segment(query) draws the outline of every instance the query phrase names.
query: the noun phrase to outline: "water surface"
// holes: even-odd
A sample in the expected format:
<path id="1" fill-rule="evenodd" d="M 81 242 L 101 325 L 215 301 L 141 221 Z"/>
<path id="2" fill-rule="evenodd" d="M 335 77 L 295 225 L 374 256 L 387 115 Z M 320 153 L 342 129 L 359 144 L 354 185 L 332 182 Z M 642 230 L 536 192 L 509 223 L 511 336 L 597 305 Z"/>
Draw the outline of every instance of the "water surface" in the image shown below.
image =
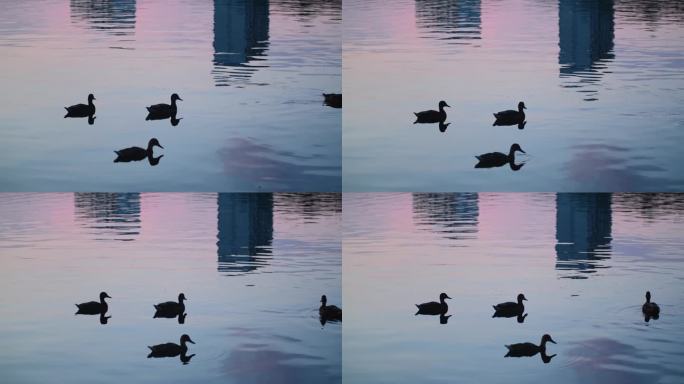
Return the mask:
<path id="1" fill-rule="evenodd" d="M 684 186 L 684 169 L 678 158 L 684 141 L 682 111 L 684 100 L 684 9 L 679 2 L 658 2 L 635 0 L 596 1 L 580 0 L 543 1 L 521 0 L 398 0 L 389 7 L 384 1 L 344 1 L 343 81 L 346 99 L 343 136 L 344 154 L 344 189 L 348 191 L 681 191 Z M 526 164 L 516 172 L 509 166 L 490 169 L 475 169 L 476 155 L 496 151 L 505 153 L 516 142 L 529 154 L 517 157 L 516 164 Z M 436 124 L 413 124 L 413 112 L 437 108 L 440 99 L 449 102 L 447 128 L 443 133 Z M 528 106 L 526 128 L 492 126 L 495 112 L 516 108 L 520 100 Z"/>
<path id="2" fill-rule="evenodd" d="M 343 382 L 406 383 L 452 383 L 466 377 L 468 382 L 510 383 L 512 378 L 525 383 L 678 383 L 682 379 L 684 297 L 681 287 L 684 277 L 684 237 L 684 196 L 677 195 L 603 194 L 352 194 L 344 194 L 343 240 L 345 319 L 343 342 Z M 527 342 L 538 344 L 543 334 L 548 332 L 558 344 L 548 344 L 547 355 L 555 355 L 546 365 L 540 357 L 505 358 L 507 344 Z M 525 318 L 520 324 L 516 318 L 492 318 L 494 304 L 513 300 L 520 291 L 527 297 Z M 438 316 L 415 316 L 415 304 L 437 300 L 441 291 L 451 296 L 446 322 Z M 661 308 L 661 317 L 646 322 L 640 310 L 647 289 Z"/>
<path id="3" fill-rule="evenodd" d="M 11 383 L 63 382 L 78 383 L 118 383 L 122 377 L 134 377 L 140 383 L 193 382 L 214 383 L 268 383 L 341 382 L 341 323 L 319 323 L 318 308 L 321 294 L 326 294 L 331 303 L 341 304 L 341 259 L 340 238 L 341 198 L 339 194 L 101 194 L 81 193 L 73 194 L 0 194 L 0 291 L 0 339 L 0 378 Z M 194 354 L 185 366 L 178 358 L 147 359 L 148 345 L 177 342 L 184 332 L 197 344 L 189 344 L 188 355 Z M 176 299 L 181 291 L 187 296 L 184 324 L 175 319 L 153 319 L 153 304 Z M 75 315 L 75 304 L 96 299 L 102 289 L 111 296 L 105 325 L 98 316 Z"/>
<path id="4" fill-rule="evenodd" d="M 121 1 L 41 0 L 30 2 L 5 2 L 0 20 L 0 82 L 5 90 L 0 97 L 0 189 L 9 191 L 339 191 L 341 168 L 341 111 L 323 105 L 322 93 L 341 91 L 341 1 L 320 3 L 283 0 L 232 0 L 198 1 L 132 0 Z M 151 137 L 157 137 L 165 149 L 157 151 L 164 156 L 154 168 L 146 161 L 135 163 L 113 163 L 115 150 L 133 146 L 145 147 Z M 175 91 L 181 98 L 175 127 L 170 120 L 146 121 L 146 105 L 168 102 Z M 91 126 L 86 118 L 64 119 L 64 107 L 85 102 L 89 92 L 95 94 L 96 116 Z"/>

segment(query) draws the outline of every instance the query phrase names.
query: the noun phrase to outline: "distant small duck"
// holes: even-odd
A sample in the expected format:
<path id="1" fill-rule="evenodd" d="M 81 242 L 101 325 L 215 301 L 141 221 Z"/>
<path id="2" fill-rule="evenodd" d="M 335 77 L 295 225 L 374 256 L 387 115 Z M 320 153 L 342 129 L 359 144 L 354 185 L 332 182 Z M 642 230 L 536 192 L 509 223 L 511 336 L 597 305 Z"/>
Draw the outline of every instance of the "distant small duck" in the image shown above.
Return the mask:
<path id="1" fill-rule="evenodd" d="M 175 92 L 171 96 L 171 105 L 162 103 L 146 107 L 148 111 L 148 116 L 147 120 L 159 118 L 159 119 L 168 118 L 177 114 L 177 109 L 176 100 L 184 101 Z"/>
<path id="2" fill-rule="evenodd" d="M 160 317 L 175 317 L 181 315 L 185 312 L 185 307 L 184 300 L 187 300 L 183 293 L 180 293 L 178 297 L 178 302 L 170 301 L 165 302 L 154 305 L 156 312 L 154 316 L 155 318 Z"/>
<path id="3" fill-rule="evenodd" d="M 320 302 L 321 302 L 321 306 L 319 308 L 319 314 L 321 318 L 330 321 L 342 321 L 342 309 L 334 305 L 327 305 L 327 299 L 326 295 L 322 295 Z"/>
<path id="4" fill-rule="evenodd" d="M 445 293 L 441 293 L 439 297 L 440 302 L 428 302 L 420 304 L 415 304 L 418 309 L 416 315 L 420 314 L 429 315 L 439 315 L 447 313 L 448 309 L 448 306 L 444 299 L 452 299 Z"/>
<path id="5" fill-rule="evenodd" d="M 183 334 L 180 339 L 180 345 L 173 343 L 168 343 L 160 344 L 152 346 L 148 346 L 151 352 L 146 356 L 149 358 L 173 357 L 186 354 L 188 349 L 186 344 L 187 342 L 195 344 L 191 339 L 189 335 Z"/>
<path id="6" fill-rule="evenodd" d="M 643 304 L 642 308 L 642 312 L 647 316 L 656 318 L 659 314 L 660 310 L 659 306 L 655 303 L 650 301 L 651 300 L 651 296 L 650 291 L 646 291 L 646 302 Z"/>
<path id="7" fill-rule="evenodd" d="M 524 294 L 520 293 L 517 297 L 517 302 L 506 302 L 495 305 L 493 305 L 495 312 L 492 317 L 514 317 L 522 315 L 524 311 L 524 306 L 523 301 L 527 301 Z"/>
<path id="8" fill-rule="evenodd" d="M 160 145 L 159 141 L 155 138 L 151 138 L 148 143 L 147 149 L 142 148 L 138 147 L 132 147 L 114 151 L 118 155 L 114 162 L 122 162 L 139 161 L 149 157 L 151 159 L 153 159 L 153 147 L 157 146 L 163 149 L 164 147 Z M 156 158 L 156 159 L 158 163 L 158 158 Z"/>
<path id="9" fill-rule="evenodd" d="M 413 112 L 416 116 L 416 121 L 413 123 L 432 123 L 445 122 L 447 115 L 443 107 L 451 107 L 444 101 L 440 101 L 438 105 L 439 111 L 431 110 L 424 111 L 418 112 Z"/>
<path id="10" fill-rule="evenodd" d="M 327 94 L 323 93 L 324 99 L 324 104 L 331 107 L 336 108 L 342 108 L 342 94 L 338 94 L 334 93 Z"/>
<path id="11" fill-rule="evenodd" d="M 503 125 L 518 125 L 524 123 L 525 119 L 525 114 L 523 110 L 527 108 L 522 101 L 518 103 L 518 110 L 507 110 L 496 113 L 493 114 L 496 119 L 492 126 Z M 519 126 L 520 129 L 524 128 L 522 124 L 522 128 Z"/>
<path id="12" fill-rule="evenodd" d="M 530 357 L 535 355 L 538 353 L 546 354 L 546 343 L 548 342 L 557 343 L 552 339 L 550 335 L 546 334 L 542 336 L 540 345 L 538 346 L 530 342 L 506 345 L 508 352 L 504 357 Z"/>
<path id="13" fill-rule="evenodd" d="M 92 315 L 97 314 L 106 313 L 108 309 L 108 305 L 105 300 L 105 298 L 112 298 L 105 292 L 101 292 L 99 296 L 100 300 L 99 302 L 93 301 L 83 303 L 79 304 L 74 304 L 77 306 L 78 310 L 76 314 L 88 314 Z"/>
<path id="14" fill-rule="evenodd" d="M 78 104 L 70 106 L 65 108 L 67 112 L 64 118 L 71 117 L 88 117 L 94 115 L 96 110 L 93 101 L 95 98 L 93 94 L 88 94 L 88 104 Z"/>
<path id="15" fill-rule="evenodd" d="M 508 154 L 497 152 L 486 153 L 475 157 L 479 162 L 475 166 L 475 168 L 487 168 L 498 167 L 502 166 L 506 164 L 510 164 L 513 170 L 517 170 L 521 168 L 524 164 L 515 165 L 515 152 L 518 151 L 523 153 L 527 153 L 520 147 L 520 145 L 516 143 L 511 146 Z"/>

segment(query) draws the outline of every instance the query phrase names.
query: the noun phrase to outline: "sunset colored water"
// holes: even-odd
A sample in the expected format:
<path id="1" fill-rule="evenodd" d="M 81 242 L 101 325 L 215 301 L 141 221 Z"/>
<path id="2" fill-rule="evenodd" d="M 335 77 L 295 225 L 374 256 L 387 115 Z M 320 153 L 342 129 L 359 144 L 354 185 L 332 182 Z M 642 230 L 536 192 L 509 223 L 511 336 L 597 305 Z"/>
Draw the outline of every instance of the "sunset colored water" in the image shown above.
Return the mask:
<path id="1" fill-rule="evenodd" d="M 344 191 L 609 191 L 681 191 L 684 186 L 684 169 L 679 158 L 684 137 L 684 121 L 681 106 L 684 102 L 684 10 L 679 2 L 659 2 L 636 0 L 594 1 L 586 0 L 533 1 L 525 0 L 400 0 L 391 2 L 350 0 L 344 2 L 343 81 L 346 101 L 343 136 Z M 518 170 L 508 165 L 490 169 L 475 168 L 477 155 L 492 152 L 507 153 L 516 142 L 528 153 L 516 157 L 515 165 L 525 164 Z M 492 126 L 495 112 L 517 108 L 518 101 L 525 101 L 527 123 L 522 131 L 516 126 Z M 448 102 L 446 129 L 436 124 L 414 124 L 414 112 L 437 108 L 439 100 Z"/>
<path id="2" fill-rule="evenodd" d="M 502 194 L 480 193 L 433 194 L 350 194 L 344 194 L 343 233 L 343 279 L 346 316 L 343 340 L 343 383 L 450 383 L 461 381 L 487 383 L 534 382 L 575 383 L 676 383 L 682 378 L 684 296 L 680 287 L 684 277 L 681 234 L 684 223 L 684 195 L 597 194 Z M 546 365 L 540 357 L 505 358 L 508 344 L 527 342 L 537 343 L 546 332 L 558 343 L 547 345 L 547 355 L 554 355 Z M 513 300 L 522 292 L 527 298 L 524 319 L 492 317 L 494 304 Z M 447 317 L 415 315 L 415 304 L 437 300 L 441 291 L 450 295 Z M 641 309 L 647 289 L 661 308 L 660 318 L 646 322 Z"/>
<path id="3" fill-rule="evenodd" d="M 202 1 L 128 0 L 123 1 L 42 0 L 27 2 L 4 2 L 0 24 L 0 81 L 4 90 L 0 96 L 0 191 L 339 191 L 341 183 L 341 110 L 324 106 L 322 92 L 341 92 L 341 1 L 307 2 L 284 0 L 228 0 Z M 164 148 L 154 155 L 164 154 L 154 167 L 147 161 L 114 164 L 115 150 L 134 146 L 145 147 L 151 137 L 157 137 Z M 175 127 L 170 120 L 146 121 L 146 105 L 169 103 L 171 93 L 180 94 Z M 63 118 L 66 106 L 85 102 L 89 92 L 95 95 L 96 114 L 91 126 L 87 118 Z"/>
<path id="4" fill-rule="evenodd" d="M 66 193 L 62 194 L 0 194 L 0 340 L 0 378 L 7 383 L 67 382 L 72 383 L 117 383 L 126 376 L 138 383 L 198 382 L 207 383 L 244 383 L 339 382 L 341 378 L 341 323 L 319 322 L 318 309 L 321 294 L 326 294 L 331 304 L 341 305 L 341 198 L 339 194 L 118 194 Z M 196 344 L 189 344 L 190 359 L 185 366 L 179 358 L 147 358 L 149 345 L 178 341 L 182 334 L 188 334 Z M 176 299 L 181 291 L 187 296 L 185 321 L 180 325 L 177 319 L 153 319 L 153 304 Z M 74 304 L 97 299 L 103 289 L 111 296 L 104 325 L 98 316 L 77 315 Z"/>

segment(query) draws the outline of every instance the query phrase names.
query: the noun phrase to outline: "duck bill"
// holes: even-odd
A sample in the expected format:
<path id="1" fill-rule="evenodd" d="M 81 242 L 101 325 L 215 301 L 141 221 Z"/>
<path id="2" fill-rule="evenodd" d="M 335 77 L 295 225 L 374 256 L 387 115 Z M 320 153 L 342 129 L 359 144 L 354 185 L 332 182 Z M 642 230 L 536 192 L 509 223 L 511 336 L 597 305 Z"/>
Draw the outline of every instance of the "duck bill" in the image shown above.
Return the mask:
<path id="1" fill-rule="evenodd" d="M 526 154 L 526 152 L 520 148 L 519 151 Z"/>
<path id="2" fill-rule="evenodd" d="M 445 298 L 447 299 L 451 299 L 451 296 L 450 298 L 447 294 Z"/>
<path id="3" fill-rule="evenodd" d="M 195 344 L 195 342 L 190 339 L 188 339 L 188 343 L 189 342 L 193 344 Z"/>
<path id="4" fill-rule="evenodd" d="M 160 144 L 157 144 L 157 146 L 163 149 L 165 148 Z"/>
<path id="5" fill-rule="evenodd" d="M 552 343 L 557 344 L 552 338 L 549 338 L 549 341 Z"/>
<path id="6" fill-rule="evenodd" d="M 178 99 L 179 101 L 183 101 L 183 99 L 179 97 Z"/>
<path id="7" fill-rule="evenodd" d="M 112 297 L 107 294 L 106 293 L 104 297 L 106 298 L 110 298 Z"/>
<path id="8" fill-rule="evenodd" d="M 449 107 L 451 106 L 445 103 L 445 107 Z"/>

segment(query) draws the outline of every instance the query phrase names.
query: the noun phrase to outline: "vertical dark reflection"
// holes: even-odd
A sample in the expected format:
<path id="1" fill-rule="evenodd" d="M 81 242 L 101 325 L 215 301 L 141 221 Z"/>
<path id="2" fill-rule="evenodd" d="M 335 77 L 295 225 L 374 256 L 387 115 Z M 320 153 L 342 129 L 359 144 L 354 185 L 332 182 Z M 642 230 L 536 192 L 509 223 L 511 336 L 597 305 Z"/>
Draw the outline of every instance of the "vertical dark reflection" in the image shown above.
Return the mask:
<path id="1" fill-rule="evenodd" d="M 470 40 L 479 40 L 481 37 L 481 0 L 415 0 L 416 21 L 416 25 L 422 33 L 422 37 L 440 40 L 444 40 L 450 43 L 459 44 L 468 44 Z"/>
<path id="2" fill-rule="evenodd" d="M 136 21 L 136 0 L 70 0 L 70 6 L 71 20 L 77 22 L 84 21 L 89 28 L 106 32 L 113 35 L 123 36 L 132 34 L 134 30 Z"/>
<path id="3" fill-rule="evenodd" d="M 439 233 L 446 238 L 451 239 L 472 238 L 477 231 L 479 212 L 478 197 L 478 193 L 415 193 L 412 195 L 413 205 L 413 217 L 414 221 L 418 226 L 435 233 Z"/>
<path id="4" fill-rule="evenodd" d="M 141 212 L 140 193 L 74 193 L 75 220 L 88 229 L 100 240 L 111 240 L 132 241 L 139 235 L 141 226 Z"/>
<path id="5" fill-rule="evenodd" d="M 598 268 L 607 268 L 601 261 L 610 258 L 611 246 L 612 211 L 610 194 L 595 194 L 557 193 L 556 200 L 556 270 L 568 272 L 562 277 L 575 278 L 587 278 L 588 274 L 594 273 Z"/>
<path id="6" fill-rule="evenodd" d="M 218 271 L 233 274 L 248 273 L 268 264 L 268 260 L 272 259 L 273 221 L 273 195 L 269 193 L 220 193 L 217 197 L 218 213 L 217 217 L 218 223 L 217 245 L 218 263 Z"/>

